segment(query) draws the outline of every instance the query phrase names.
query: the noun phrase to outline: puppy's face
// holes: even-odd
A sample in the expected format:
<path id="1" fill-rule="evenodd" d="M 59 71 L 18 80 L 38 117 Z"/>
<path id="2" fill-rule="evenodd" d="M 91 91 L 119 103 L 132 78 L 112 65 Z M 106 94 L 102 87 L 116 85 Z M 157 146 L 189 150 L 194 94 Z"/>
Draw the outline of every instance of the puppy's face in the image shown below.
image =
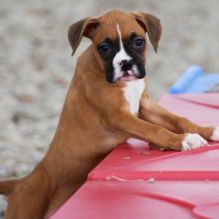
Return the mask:
<path id="1" fill-rule="evenodd" d="M 106 78 L 110 83 L 114 83 L 118 81 L 125 81 L 132 80 L 138 78 L 143 78 L 145 75 L 145 62 L 146 42 L 145 33 L 133 17 L 129 16 L 120 16 L 113 21 L 107 16 L 101 23 L 99 30 L 94 38 L 95 45 L 102 63 L 103 63 Z"/>
<path id="2" fill-rule="evenodd" d="M 105 73 L 106 78 L 108 82 L 113 83 L 120 81 L 128 81 L 143 78 L 146 74 L 145 67 L 146 45 L 146 32 L 148 32 L 149 38 L 154 47 L 155 51 L 157 48 L 158 42 L 160 38 L 161 30 L 159 19 L 151 15 L 142 13 L 143 14 L 132 14 L 120 11 L 113 10 L 98 18 L 90 18 L 82 20 L 82 26 L 85 25 L 82 29 L 82 35 L 89 37 L 93 42 L 96 56 Z M 69 40 L 72 45 L 72 37 L 76 31 L 75 26 L 79 22 L 71 26 L 69 32 Z M 72 47 L 74 52 L 75 48 L 75 44 Z"/>

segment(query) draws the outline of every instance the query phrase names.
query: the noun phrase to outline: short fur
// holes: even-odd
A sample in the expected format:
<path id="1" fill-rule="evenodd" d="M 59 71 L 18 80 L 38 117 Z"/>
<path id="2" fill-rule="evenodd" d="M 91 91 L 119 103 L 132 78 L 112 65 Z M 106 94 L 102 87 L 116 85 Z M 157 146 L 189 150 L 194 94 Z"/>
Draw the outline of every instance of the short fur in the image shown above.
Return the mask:
<path id="1" fill-rule="evenodd" d="M 122 38 L 128 39 L 132 31 L 145 38 L 145 31 L 147 34 L 156 52 L 161 33 L 161 28 L 159 19 L 151 15 L 144 13 L 129 13 L 117 10 L 113 10 L 99 17 L 93 18 L 86 18 L 74 24 L 70 27 L 68 36 L 74 54 L 83 36 L 89 37 L 92 41 L 91 46 L 82 54 L 78 60 L 74 76 L 69 89 L 64 105 L 59 124 L 48 151 L 44 158 L 29 175 L 20 180 L 8 181 L 0 183 L 0 192 L 8 196 L 8 206 L 5 219 L 43 219 L 47 218 L 72 194 L 79 188 L 86 179 L 88 172 L 93 168 L 110 152 L 119 144 L 124 142 L 130 137 L 136 137 L 160 146 L 164 146 L 176 150 L 182 150 L 184 140 L 192 147 L 186 139 L 187 133 L 197 133 L 206 139 L 210 139 L 215 128 L 213 127 L 201 127 L 196 125 L 184 118 L 171 114 L 150 100 L 147 93 L 146 78 L 144 79 L 145 89 L 140 97 L 138 114 L 132 113 L 129 103 L 133 99 L 127 99 L 124 95 L 124 90 L 129 82 L 122 82 L 110 83 L 106 80 L 105 71 L 105 63 L 98 51 L 98 45 L 108 37 L 118 42 L 118 35 L 115 27 L 118 22 L 121 28 Z M 145 64 L 146 47 L 137 61 Z M 219 138 L 218 134 L 214 131 L 214 140 Z M 128 48 L 127 41 L 124 46 Z"/>

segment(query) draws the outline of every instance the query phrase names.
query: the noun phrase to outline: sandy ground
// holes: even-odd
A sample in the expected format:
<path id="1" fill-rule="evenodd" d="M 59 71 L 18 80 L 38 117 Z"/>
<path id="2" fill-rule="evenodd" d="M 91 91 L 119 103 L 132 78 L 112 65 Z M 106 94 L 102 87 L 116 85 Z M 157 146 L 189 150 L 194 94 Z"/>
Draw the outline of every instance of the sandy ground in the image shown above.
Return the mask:
<path id="1" fill-rule="evenodd" d="M 150 49 L 147 61 L 147 69 L 150 80 L 149 86 L 152 95 L 156 100 L 163 94 L 167 92 L 167 90 L 185 69 L 192 64 L 199 64 L 206 70 L 213 72 L 219 70 L 218 56 L 219 52 L 219 0 L 202 1 L 198 0 L 183 0 L 179 1 L 171 0 L 162 1 L 156 0 L 140 0 L 136 1 L 126 0 L 97 1 L 93 0 L 61 0 L 37 0 L 0 0 L 0 129 L 0 179 L 22 176 L 30 172 L 33 167 L 42 157 L 47 149 L 56 128 L 64 99 L 72 76 L 76 58 L 88 44 L 89 40 L 84 40 L 74 58 L 70 56 L 71 50 L 67 40 L 67 31 L 70 24 L 82 18 L 101 13 L 112 8 L 120 8 L 132 11 L 146 11 L 156 15 L 161 19 L 163 30 L 159 51 L 157 55 Z M 5 203 L 2 197 L 0 203 L 0 209 L 4 209 Z"/>

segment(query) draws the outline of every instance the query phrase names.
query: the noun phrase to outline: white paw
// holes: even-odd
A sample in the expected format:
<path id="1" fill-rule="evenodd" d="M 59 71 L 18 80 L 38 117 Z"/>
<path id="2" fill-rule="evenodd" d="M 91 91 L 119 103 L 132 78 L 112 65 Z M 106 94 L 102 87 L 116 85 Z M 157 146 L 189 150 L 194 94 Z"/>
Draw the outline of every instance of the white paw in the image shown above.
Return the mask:
<path id="1" fill-rule="evenodd" d="M 219 126 L 215 127 L 215 128 L 211 137 L 210 140 L 215 141 L 219 141 Z"/>
<path id="2" fill-rule="evenodd" d="M 182 143 L 182 151 L 189 150 L 197 148 L 206 146 L 207 144 L 208 146 L 208 142 L 198 134 L 189 134 L 191 133 L 187 134 Z"/>

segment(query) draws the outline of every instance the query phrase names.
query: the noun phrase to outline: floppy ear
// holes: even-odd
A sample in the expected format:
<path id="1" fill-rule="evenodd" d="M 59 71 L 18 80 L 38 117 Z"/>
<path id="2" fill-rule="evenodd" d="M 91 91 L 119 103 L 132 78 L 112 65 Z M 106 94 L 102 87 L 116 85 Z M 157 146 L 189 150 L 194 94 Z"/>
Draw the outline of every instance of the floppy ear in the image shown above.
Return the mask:
<path id="1" fill-rule="evenodd" d="M 158 46 L 159 41 L 161 36 L 162 30 L 159 18 L 156 17 L 150 14 L 148 14 L 143 12 L 134 13 L 134 15 L 136 20 L 148 34 L 150 41 L 152 44 L 155 51 L 156 52 L 157 52 Z"/>
<path id="2" fill-rule="evenodd" d="M 91 38 L 99 26 L 99 24 L 98 19 L 94 18 L 88 18 L 90 17 L 83 19 L 71 25 L 68 32 L 68 39 L 73 51 L 72 54 L 72 56 L 75 52 L 80 43 L 82 36 L 84 36 L 90 38 Z"/>

